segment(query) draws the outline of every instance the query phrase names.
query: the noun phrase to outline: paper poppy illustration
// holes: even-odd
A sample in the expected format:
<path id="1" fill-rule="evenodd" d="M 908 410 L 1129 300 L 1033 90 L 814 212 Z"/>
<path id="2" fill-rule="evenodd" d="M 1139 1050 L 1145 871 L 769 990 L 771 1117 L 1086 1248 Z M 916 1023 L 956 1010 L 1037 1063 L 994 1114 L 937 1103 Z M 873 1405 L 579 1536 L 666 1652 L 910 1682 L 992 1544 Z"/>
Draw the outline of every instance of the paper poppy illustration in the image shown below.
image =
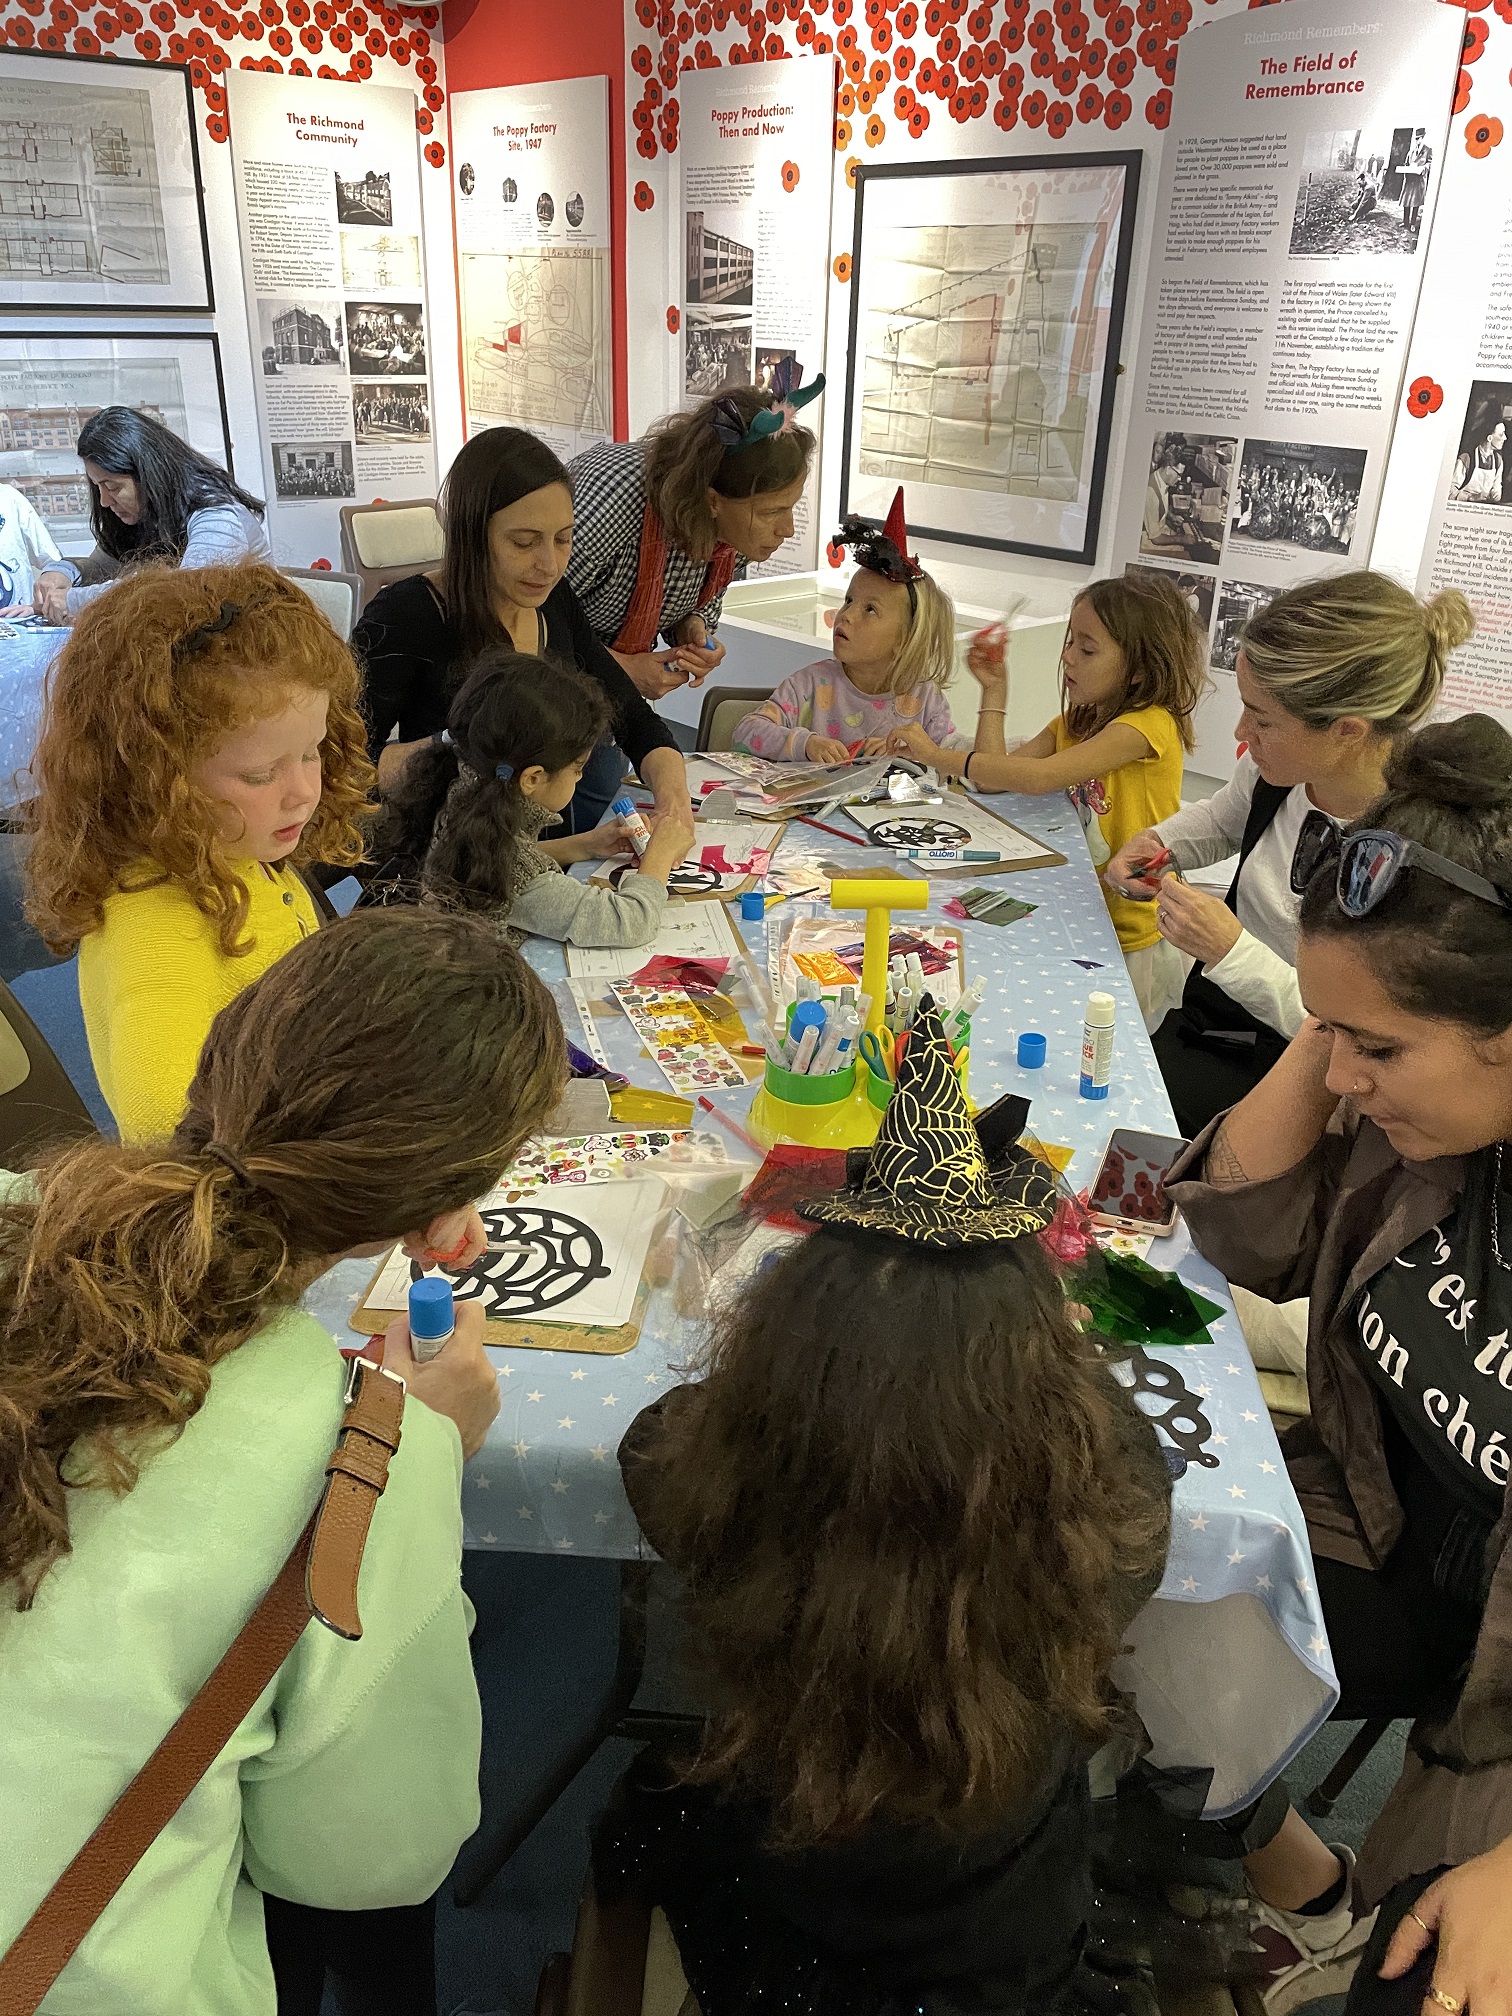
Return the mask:
<path id="1" fill-rule="evenodd" d="M 678 333 L 681 327 L 681 317 L 680 310 L 675 306 L 669 306 L 666 312 L 666 323 L 669 333 L 674 335 Z"/>
<path id="2" fill-rule="evenodd" d="M 1438 411 L 1443 403 L 1443 388 L 1430 377 L 1420 376 L 1410 383 L 1405 400 L 1406 410 L 1411 417 L 1420 418 Z"/>
<path id="3" fill-rule="evenodd" d="M 636 208 L 642 212 L 650 210 L 653 206 L 655 201 L 654 192 L 648 183 L 643 180 L 636 182 L 634 193 L 634 200 Z"/>
<path id="4" fill-rule="evenodd" d="M 1486 159 L 1494 147 L 1501 143 L 1504 135 L 1504 126 L 1500 119 L 1490 115 L 1480 114 L 1472 117 L 1467 123 L 1465 144 L 1467 153 L 1474 159 Z"/>

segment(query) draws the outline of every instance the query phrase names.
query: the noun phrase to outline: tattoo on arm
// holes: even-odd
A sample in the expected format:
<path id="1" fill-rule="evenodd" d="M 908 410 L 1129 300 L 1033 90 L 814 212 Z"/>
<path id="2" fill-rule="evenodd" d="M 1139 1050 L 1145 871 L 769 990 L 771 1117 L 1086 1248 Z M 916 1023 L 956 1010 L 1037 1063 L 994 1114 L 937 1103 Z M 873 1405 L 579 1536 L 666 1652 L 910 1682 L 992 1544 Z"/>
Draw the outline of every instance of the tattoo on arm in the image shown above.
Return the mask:
<path id="1" fill-rule="evenodd" d="M 1207 1153 L 1204 1169 L 1206 1180 L 1217 1189 L 1231 1189 L 1240 1187 L 1250 1180 L 1229 1138 L 1229 1132 L 1226 1122 L 1218 1131 Z"/>

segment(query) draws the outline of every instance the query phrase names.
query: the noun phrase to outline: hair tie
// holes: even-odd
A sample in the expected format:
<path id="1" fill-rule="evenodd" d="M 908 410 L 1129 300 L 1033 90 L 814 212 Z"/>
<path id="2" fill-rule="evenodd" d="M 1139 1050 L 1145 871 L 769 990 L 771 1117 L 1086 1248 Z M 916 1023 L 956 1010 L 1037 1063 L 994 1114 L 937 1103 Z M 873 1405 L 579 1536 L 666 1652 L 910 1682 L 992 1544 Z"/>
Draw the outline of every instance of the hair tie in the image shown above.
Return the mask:
<path id="1" fill-rule="evenodd" d="M 221 601 L 217 617 L 200 625 L 188 633 L 172 647 L 172 657 L 176 659 L 195 654 L 206 648 L 213 636 L 225 633 L 244 612 L 244 605 L 228 601 Z"/>
<path id="2" fill-rule="evenodd" d="M 248 1188 L 257 1188 L 256 1182 L 240 1159 L 230 1148 L 215 1140 L 207 1141 L 201 1153 L 220 1162 L 240 1184 Z"/>
<path id="3" fill-rule="evenodd" d="M 514 765 L 500 762 L 496 767 L 494 776 L 501 781 L 508 781 L 515 776 Z"/>

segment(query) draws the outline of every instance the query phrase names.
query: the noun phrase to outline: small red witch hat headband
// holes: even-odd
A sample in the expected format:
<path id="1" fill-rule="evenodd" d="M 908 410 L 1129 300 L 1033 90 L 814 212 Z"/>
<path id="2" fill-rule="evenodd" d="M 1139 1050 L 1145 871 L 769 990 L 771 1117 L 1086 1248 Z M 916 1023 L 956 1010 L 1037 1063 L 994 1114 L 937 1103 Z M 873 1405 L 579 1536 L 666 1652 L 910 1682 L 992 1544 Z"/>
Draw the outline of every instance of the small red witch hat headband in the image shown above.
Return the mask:
<path id="1" fill-rule="evenodd" d="M 710 411 L 710 423 L 727 452 L 740 452 L 793 427 L 798 412 L 824 390 L 826 380 L 821 372 L 808 387 L 802 387 L 803 366 L 792 356 L 781 358 L 772 375 L 770 405 L 755 415 L 747 425 L 735 401 L 727 395 L 714 401 Z"/>
<path id="2" fill-rule="evenodd" d="M 853 547 L 858 565 L 893 582 L 910 584 L 923 576 L 924 570 L 915 557 L 908 555 L 903 488 L 899 486 L 882 530 L 857 517 L 848 515 L 833 544 Z"/>

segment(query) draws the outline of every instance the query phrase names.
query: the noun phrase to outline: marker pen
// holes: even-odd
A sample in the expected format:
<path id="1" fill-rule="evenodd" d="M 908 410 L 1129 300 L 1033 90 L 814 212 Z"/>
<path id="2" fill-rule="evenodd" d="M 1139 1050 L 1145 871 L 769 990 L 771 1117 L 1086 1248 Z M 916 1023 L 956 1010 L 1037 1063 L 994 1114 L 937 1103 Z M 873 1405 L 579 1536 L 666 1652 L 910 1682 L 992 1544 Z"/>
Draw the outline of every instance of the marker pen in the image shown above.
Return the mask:
<path id="1" fill-rule="evenodd" d="M 796 1075 L 806 1074 L 817 1049 L 820 1038 L 820 1024 L 810 1024 L 804 1031 L 796 1053 L 789 1069 Z"/>

